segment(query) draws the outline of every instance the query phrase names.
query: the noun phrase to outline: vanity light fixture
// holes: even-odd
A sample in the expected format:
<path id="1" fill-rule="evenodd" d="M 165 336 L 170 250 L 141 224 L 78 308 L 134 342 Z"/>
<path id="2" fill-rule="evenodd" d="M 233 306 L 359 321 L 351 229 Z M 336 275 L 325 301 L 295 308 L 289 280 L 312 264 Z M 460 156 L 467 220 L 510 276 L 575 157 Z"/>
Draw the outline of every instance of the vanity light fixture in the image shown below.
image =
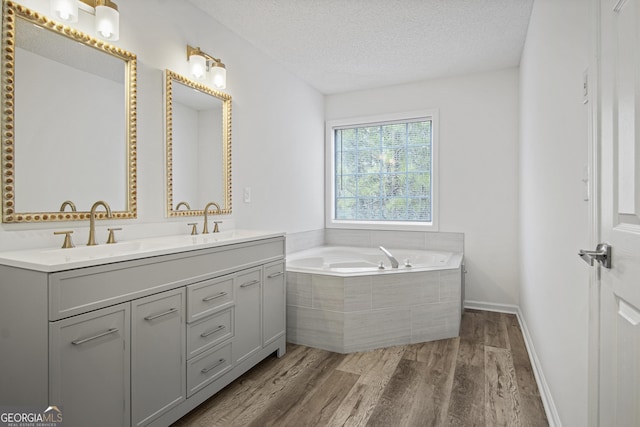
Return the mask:
<path id="1" fill-rule="evenodd" d="M 95 30 L 101 38 L 111 41 L 117 41 L 119 38 L 119 14 L 117 5 L 109 0 L 50 0 L 52 14 L 58 19 L 67 23 L 74 23 L 78 21 L 78 11 L 81 9 L 91 14 L 95 15 Z"/>
<path id="2" fill-rule="evenodd" d="M 226 69 L 220 58 L 216 58 L 204 52 L 198 47 L 193 47 L 187 44 L 187 57 L 191 75 L 196 79 L 201 80 L 207 78 L 207 72 L 210 73 L 213 86 L 217 89 L 226 89 Z"/>

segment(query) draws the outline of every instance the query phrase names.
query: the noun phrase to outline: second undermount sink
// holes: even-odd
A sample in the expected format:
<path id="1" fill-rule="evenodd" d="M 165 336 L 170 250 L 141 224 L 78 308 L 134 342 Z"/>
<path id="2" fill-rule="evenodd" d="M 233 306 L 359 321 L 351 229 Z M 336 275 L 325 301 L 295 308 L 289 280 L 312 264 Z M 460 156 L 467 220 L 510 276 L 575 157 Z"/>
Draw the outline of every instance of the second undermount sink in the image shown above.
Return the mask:
<path id="1" fill-rule="evenodd" d="M 248 238 L 256 237 L 256 232 L 249 230 L 230 230 L 226 231 L 208 234 L 204 234 L 190 237 L 198 238 L 194 241 L 202 241 L 203 243 L 212 242 L 219 242 L 237 239 Z"/>

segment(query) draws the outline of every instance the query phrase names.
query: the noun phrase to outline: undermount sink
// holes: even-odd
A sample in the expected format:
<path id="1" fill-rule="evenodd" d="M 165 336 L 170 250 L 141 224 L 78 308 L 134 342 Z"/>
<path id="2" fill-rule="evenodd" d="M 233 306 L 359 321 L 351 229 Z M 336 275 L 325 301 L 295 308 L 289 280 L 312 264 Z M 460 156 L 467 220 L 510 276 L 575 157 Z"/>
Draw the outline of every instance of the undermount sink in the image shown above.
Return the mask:
<path id="1" fill-rule="evenodd" d="M 231 230 L 222 232 L 203 235 L 176 235 L 120 242 L 112 244 L 104 244 L 93 246 L 79 246 L 72 248 L 49 248 L 4 252 L 0 253 L 0 264 L 49 272 L 109 263 L 194 250 L 253 240 L 279 236 L 284 233 L 249 230 Z"/>
<path id="2" fill-rule="evenodd" d="M 43 261 L 55 262 L 61 259 L 69 260 L 89 258 L 89 259 L 106 257 L 139 251 L 143 245 L 142 241 L 131 241 L 112 244 L 108 244 L 91 246 L 79 246 L 71 248 L 56 248 L 40 250 L 38 255 L 41 256 Z"/>

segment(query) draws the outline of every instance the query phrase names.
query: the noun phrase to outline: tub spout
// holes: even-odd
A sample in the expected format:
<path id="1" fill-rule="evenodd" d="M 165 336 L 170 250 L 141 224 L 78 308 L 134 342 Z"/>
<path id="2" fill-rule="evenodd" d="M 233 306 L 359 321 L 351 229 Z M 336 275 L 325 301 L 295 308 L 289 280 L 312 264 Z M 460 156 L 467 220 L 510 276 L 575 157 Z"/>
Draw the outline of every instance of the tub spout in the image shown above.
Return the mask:
<path id="1" fill-rule="evenodd" d="M 387 250 L 382 246 L 379 247 L 379 249 L 386 255 L 389 260 L 391 264 L 392 268 L 393 268 L 397 269 L 399 266 L 399 264 L 396 258 Z"/>

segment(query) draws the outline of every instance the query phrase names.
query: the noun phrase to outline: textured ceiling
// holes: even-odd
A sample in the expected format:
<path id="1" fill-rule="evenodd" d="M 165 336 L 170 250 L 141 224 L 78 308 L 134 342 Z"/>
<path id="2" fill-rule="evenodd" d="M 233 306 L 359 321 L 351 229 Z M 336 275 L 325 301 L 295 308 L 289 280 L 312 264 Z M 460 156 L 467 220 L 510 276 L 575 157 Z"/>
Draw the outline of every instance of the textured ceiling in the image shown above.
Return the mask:
<path id="1" fill-rule="evenodd" d="M 284 66 L 288 70 L 325 94 L 329 94 L 417 81 L 440 77 L 500 69 L 519 65 L 533 0 L 188 0 L 193 4 Z"/>

